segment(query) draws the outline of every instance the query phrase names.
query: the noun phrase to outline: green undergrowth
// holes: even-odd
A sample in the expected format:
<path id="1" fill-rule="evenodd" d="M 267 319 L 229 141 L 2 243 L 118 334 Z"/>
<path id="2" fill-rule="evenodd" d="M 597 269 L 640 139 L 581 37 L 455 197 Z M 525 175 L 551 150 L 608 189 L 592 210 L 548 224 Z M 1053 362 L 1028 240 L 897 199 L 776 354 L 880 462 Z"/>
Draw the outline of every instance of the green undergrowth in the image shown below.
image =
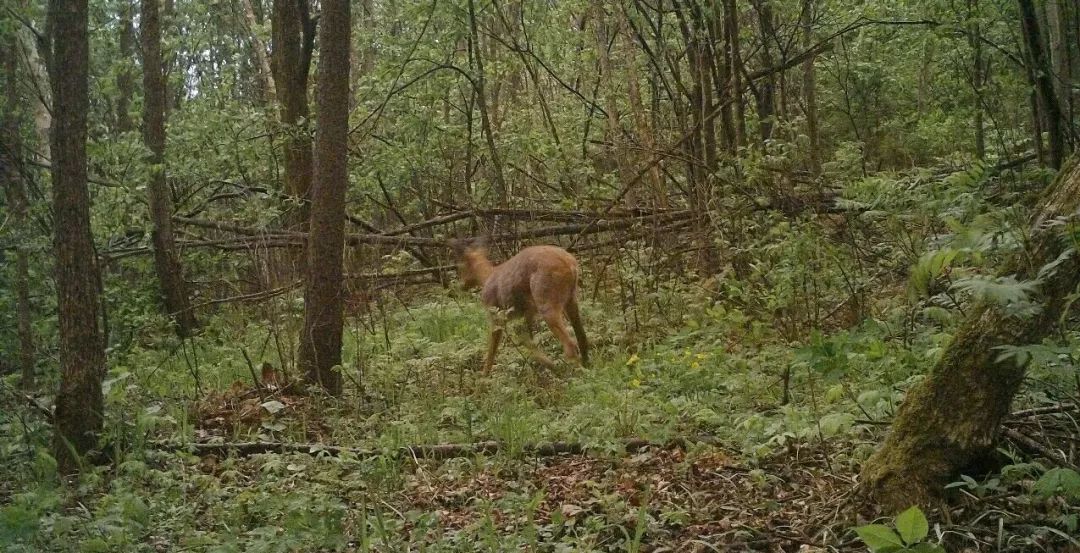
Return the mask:
<path id="1" fill-rule="evenodd" d="M 592 347 L 590 367 L 536 368 L 513 341 L 506 342 L 490 376 L 479 373 L 488 330 L 486 316 L 474 294 L 453 288 L 375 295 L 347 316 L 342 367 L 346 392 L 339 398 L 258 393 L 253 382 L 265 362 L 289 378 L 297 373 L 292 353 L 302 317 L 302 298 L 296 294 L 253 305 L 229 305 L 206 317 L 197 337 L 180 342 L 150 307 L 117 295 L 106 393 L 105 464 L 88 466 L 80 480 L 60 486 L 55 480 L 48 425 L 5 378 L 0 421 L 0 547 L 4 551 L 315 551 L 319 550 L 590 551 L 698 548 L 705 538 L 746 550 L 780 519 L 808 524 L 849 490 L 859 466 L 879 441 L 904 394 L 937 360 L 972 300 L 996 301 L 1025 310 L 1031 284 L 987 277 L 1016 248 L 1017 213 L 978 201 L 987 176 L 971 169 L 950 175 L 946 191 L 922 173 L 896 181 L 869 177 L 845 188 L 840 204 L 859 213 L 843 220 L 766 214 L 745 223 L 752 242 L 723 252 L 735 262 L 707 280 L 685 272 L 685 263 L 640 245 L 626 245 L 613 268 L 586 261 L 583 315 Z M 1020 407 L 1058 401 L 1074 386 L 1080 337 L 1067 319 L 1052 340 L 1002 352 L 1032 361 Z M 222 458 L 161 450 L 159 442 L 248 442 L 254 441 L 346 446 L 374 454 L 272 454 Z M 498 454 L 433 462 L 397 457 L 401 445 L 464 444 L 489 440 L 502 444 Z M 549 442 L 577 443 L 589 449 L 589 455 L 536 459 L 526 446 Z M 687 438 L 688 450 L 624 451 L 630 438 L 663 443 Z M 1072 493 L 1071 474 L 1062 472 L 1039 500 L 1046 503 Z M 1045 466 L 1025 465 L 1031 469 L 1012 482 L 995 481 L 994 494 L 1047 473 Z M 545 328 L 538 331 L 541 347 L 557 358 L 558 346 Z M 973 495 L 989 485 L 971 478 L 958 486 Z M 1076 525 L 1065 508 L 1059 528 Z M 837 542 L 855 543 L 851 532 Z"/>

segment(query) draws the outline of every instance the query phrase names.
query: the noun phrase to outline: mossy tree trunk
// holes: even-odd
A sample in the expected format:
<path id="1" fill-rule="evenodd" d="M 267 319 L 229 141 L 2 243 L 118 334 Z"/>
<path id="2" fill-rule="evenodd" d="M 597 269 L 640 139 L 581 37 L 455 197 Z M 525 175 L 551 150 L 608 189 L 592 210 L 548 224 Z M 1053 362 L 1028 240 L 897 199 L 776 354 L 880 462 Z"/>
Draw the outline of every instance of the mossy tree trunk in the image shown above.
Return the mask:
<path id="1" fill-rule="evenodd" d="M 1026 367 L 1014 357 L 1002 358 L 1001 346 L 1034 344 L 1050 333 L 1060 315 L 1065 297 L 1075 290 L 1080 280 L 1080 255 L 1071 251 L 1072 245 L 1063 235 L 1061 222 L 1074 226 L 1080 199 L 1080 165 L 1074 157 L 1043 196 L 1032 219 L 1028 248 L 1013 260 L 1008 274 L 1016 274 L 1019 280 L 1035 279 L 1041 268 L 1058 259 L 1057 268 L 1042 278 L 1039 289 L 1042 310 L 1035 316 L 1019 318 L 994 305 L 984 303 L 974 309 L 929 375 L 909 392 L 883 445 L 863 466 L 860 485 L 864 496 L 891 511 L 899 511 L 913 504 L 928 505 L 940 496 L 944 486 L 960 472 L 982 459 L 991 451 L 997 438 L 1001 420 L 1008 414 L 1011 402 L 1024 377 Z"/>

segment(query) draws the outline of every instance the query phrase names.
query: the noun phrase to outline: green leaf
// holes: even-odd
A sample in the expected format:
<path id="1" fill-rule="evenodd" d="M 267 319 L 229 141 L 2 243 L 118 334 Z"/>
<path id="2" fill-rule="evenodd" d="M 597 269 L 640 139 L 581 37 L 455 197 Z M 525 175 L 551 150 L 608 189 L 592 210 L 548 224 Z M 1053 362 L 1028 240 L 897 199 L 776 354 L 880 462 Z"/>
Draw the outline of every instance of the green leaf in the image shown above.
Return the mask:
<path id="1" fill-rule="evenodd" d="M 890 553 L 898 551 L 905 546 L 899 535 L 891 529 L 886 526 L 878 524 L 872 524 L 855 528 L 855 530 L 861 540 L 875 553 Z"/>
<path id="2" fill-rule="evenodd" d="M 1033 491 L 1038 495 L 1044 497 L 1048 497 L 1059 494 L 1070 499 L 1080 499 L 1080 474 L 1074 470 L 1066 468 L 1054 468 L 1043 474 L 1033 487 Z"/>
<path id="3" fill-rule="evenodd" d="M 898 531 L 904 542 L 908 544 L 913 544 L 922 540 L 928 535 L 929 529 L 928 521 L 921 510 L 917 506 L 913 506 L 908 509 L 897 516 L 895 522 Z"/>

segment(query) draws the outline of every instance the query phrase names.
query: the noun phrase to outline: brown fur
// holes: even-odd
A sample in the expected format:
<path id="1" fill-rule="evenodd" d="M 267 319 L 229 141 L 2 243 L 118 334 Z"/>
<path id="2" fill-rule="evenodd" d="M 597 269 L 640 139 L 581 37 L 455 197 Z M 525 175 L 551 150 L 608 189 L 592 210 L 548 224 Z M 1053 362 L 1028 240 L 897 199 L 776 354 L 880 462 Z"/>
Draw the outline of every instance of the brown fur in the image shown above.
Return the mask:
<path id="1" fill-rule="evenodd" d="M 552 361 L 537 348 L 532 337 L 534 320 L 539 314 L 562 344 L 565 356 L 572 361 L 588 365 L 588 342 L 582 325 L 576 296 L 579 273 L 577 261 L 570 253 L 556 246 L 537 246 L 527 247 L 507 261 L 494 266 L 487 256 L 487 250 L 482 244 L 451 242 L 459 259 L 459 275 L 466 287 L 482 289 L 480 295 L 483 303 L 492 309 L 489 345 L 483 368 L 486 374 L 491 369 L 504 332 L 505 322 L 504 314 L 524 320 L 523 337 L 533 359 L 548 367 L 553 367 Z M 576 338 L 571 337 L 566 327 L 565 319 L 569 319 Z"/>

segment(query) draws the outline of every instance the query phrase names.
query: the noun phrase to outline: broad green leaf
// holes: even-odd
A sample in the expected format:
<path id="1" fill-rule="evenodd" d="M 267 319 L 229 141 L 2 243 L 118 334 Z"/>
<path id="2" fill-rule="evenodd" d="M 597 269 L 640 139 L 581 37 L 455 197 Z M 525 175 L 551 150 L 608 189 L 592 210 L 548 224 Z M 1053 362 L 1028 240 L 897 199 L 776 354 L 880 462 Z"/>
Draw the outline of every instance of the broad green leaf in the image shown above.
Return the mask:
<path id="1" fill-rule="evenodd" d="M 898 534 L 886 526 L 878 524 L 872 524 L 855 528 L 855 530 L 861 540 L 875 553 L 892 553 L 900 550 L 904 547 L 904 543 Z"/>
<path id="2" fill-rule="evenodd" d="M 1049 470 L 1040 477 L 1033 487 L 1033 491 L 1037 494 L 1043 497 L 1048 497 L 1059 494 L 1070 499 L 1076 499 L 1080 498 L 1080 474 L 1071 469 L 1059 467 Z"/>
<path id="3" fill-rule="evenodd" d="M 929 529 L 928 521 L 921 510 L 917 506 L 912 506 L 897 516 L 895 522 L 897 529 L 905 543 L 912 544 L 922 540 L 927 536 Z"/>

